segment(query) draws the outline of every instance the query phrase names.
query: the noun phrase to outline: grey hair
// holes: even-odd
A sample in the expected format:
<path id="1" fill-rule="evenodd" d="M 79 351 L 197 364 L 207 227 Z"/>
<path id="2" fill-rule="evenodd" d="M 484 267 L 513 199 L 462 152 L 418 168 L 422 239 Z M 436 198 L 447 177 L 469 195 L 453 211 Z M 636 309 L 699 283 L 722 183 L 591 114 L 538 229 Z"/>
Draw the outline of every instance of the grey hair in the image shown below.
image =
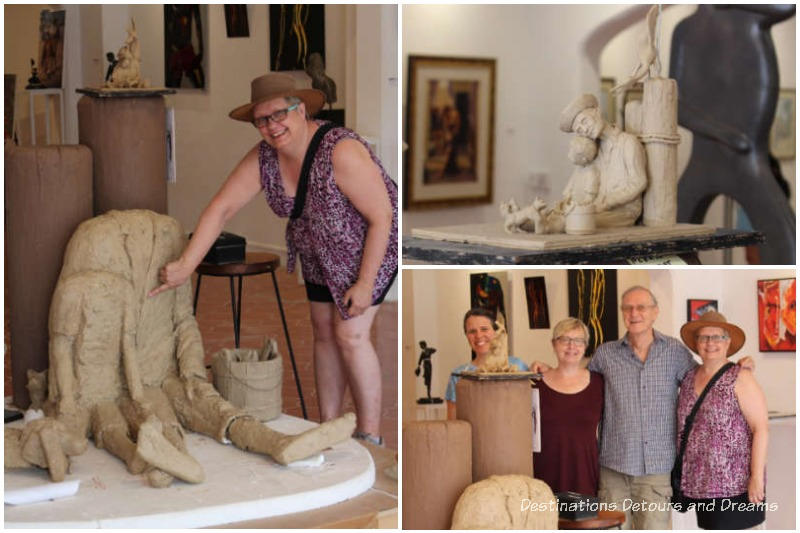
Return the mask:
<path id="1" fill-rule="evenodd" d="M 561 336 L 564 332 L 570 331 L 574 329 L 579 328 L 583 331 L 584 337 L 588 344 L 590 334 L 588 328 L 582 320 L 568 316 L 568 318 L 564 319 L 557 323 L 553 329 L 552 339 L 554 340 Z"/>
<path id="2" fill-rule="evenodd" d="M 629 288 L 623 292 L 621 296 L 621 300 L 624 300 L 625 296 L 634 291 L 640 290 L 647 292 L 650 296 L 654 305 L 658 308 L 658 302 L 654 294 L 647 288 L 640 285 L 636 285 Z"/>
<path id="3" fill-rule="evenodd" d="M 304 103 L 304 101 L 300 98 L 296 96 L 285 96 L 284 98 L 287 104 L 287 105 L 291 106 L 292 105 Z M 307 119 L 311 118 L 310 117 L 306 108 L 305 118 Z"/>

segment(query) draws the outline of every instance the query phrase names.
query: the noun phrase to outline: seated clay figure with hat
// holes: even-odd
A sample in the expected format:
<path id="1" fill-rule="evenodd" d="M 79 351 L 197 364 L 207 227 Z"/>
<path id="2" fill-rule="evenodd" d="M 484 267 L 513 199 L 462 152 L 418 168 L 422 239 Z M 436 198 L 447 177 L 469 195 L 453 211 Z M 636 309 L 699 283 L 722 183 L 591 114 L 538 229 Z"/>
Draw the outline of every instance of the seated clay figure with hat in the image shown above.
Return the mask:
<path id="1" fill-rule="evenodd" d="M 584 94 L 574 99 L 562 112 L 559 120 L 560 130 L 573 133 L 598 143 L 597 156 L 586 165 L 587 170 L 599 176 L 599 184 L 593 202 L 595 210 L 595 222 L 597 227 L 624 227 L 633 225 L 642 213 L 642 195 L 647 186 L 646 155 L 643 146 L 635 135 L 623 131 L 615 125 L 605 122 L 601 115 L 597 99 L 592 94 Z M 559 233 L 564 231 L 564 218 L 578 199 L 573 198 L 573 188 L 571 183 L 565 188 L 563 199 L 552 208 L 547 208 L 545 202 L 538 197 L 534 202 L 538 212 L 533 217 L 537 233 Z"/>

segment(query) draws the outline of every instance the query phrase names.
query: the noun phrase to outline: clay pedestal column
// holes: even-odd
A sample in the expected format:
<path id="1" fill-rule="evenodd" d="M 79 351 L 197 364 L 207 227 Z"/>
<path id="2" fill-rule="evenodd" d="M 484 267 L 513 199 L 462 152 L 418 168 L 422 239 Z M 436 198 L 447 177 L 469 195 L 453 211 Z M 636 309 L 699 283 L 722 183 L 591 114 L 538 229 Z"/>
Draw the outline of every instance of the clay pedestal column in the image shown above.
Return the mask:
<path id="1" fill-rule="evenodd" d="M 78 103 L 79 135 L 80 143 L 88 146 L 92 150 L 94 169 L 94 214 L 99 215 L 111 209 L 148 209 L 165 215 L 167 211 L 166 161 L 166 110 L 163 95 L 175 91 L 169 90 L 132 90 L 122 91 L 79 89 L 85 95 Z"/>
<path id="2" fill-rule="evenodd" d="M 48 368 L 48 321 L 51 299 L 61 267 L 66 246 L 72 234 L 79 224 L 92 216 L 92 159 L 90 151 L 84 146 L 66 146 L 14 147 L 5 151 L 6 237 L 6 258 L 10 322 L 10 345 L 14 404 L 25 409 L 30 403 L 27 388 L 27 369 L 40 371 Z"/>
<path id="3" fill-rule="evenodd" d="M 402 521 L 403 529 L 426 529 L 433 530 L 450 529 L 453 510 L 464 489 L 472 483 L 471 450 L 471 434 L 469 424 L 460 420 L 411 422 L 403 425 L 403 517 Z"/>
<path id="4" fill-rule="evenodd" d="M 474 380 L 463 376 L 456 385 L 457 407 L 457 419 L 469 422 L 472 427 L 472 450 L 473 482 L 478 482 L 492 475 L 515 474 L 533 476 L 532 453 L 532 395 L 528 375 L 513 380 L 506 376 L 494 380 L 490 379 Z"/>

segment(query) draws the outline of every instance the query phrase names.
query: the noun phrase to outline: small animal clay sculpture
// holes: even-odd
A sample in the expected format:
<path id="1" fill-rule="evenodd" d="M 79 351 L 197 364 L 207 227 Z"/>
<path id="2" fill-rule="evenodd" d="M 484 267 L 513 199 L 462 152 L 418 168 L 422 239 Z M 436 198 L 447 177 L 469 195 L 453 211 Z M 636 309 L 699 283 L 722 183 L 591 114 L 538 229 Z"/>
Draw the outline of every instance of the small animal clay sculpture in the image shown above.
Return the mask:
<path id="1" fill-rule="evenodd" d="M 657 35 L 656 28 L 659 15 L 659 5 L 653 5 L 647 14 L 646 19 L 648 32 L 639 50 L 639 62 L 633 70 L 630 77 L 625 81 L 617 85 L 611 89 L 612 94 L 619 92 L 624 92 L 647 77 L 658 77 L 660 70 L 660 62 L 656 45 Z"/>
<path id="2" fill-rule="evenodd" d="M 508 358 L 508 337 L 504 322 L 500 314 L 496 323 L 498 327 L 495 332 L 495 334 L 490 343 L 490 350 L 483 364 L 475 370 L 479 373 L 490 373 L 511 372 L 515 370 L 509 365 Z"/>

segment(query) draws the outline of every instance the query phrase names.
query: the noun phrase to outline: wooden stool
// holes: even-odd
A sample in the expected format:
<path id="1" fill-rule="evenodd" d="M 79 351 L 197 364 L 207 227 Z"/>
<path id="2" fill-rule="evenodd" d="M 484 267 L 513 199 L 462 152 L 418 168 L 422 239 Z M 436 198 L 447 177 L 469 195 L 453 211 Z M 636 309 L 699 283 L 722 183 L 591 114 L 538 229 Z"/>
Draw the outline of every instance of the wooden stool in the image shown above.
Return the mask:
<path id="1" fill-rule="evenodd" d="M 610 529 L 615 528 L 620 529 L 625 520 L 625 512 L 605 510 L 598 510 L 598 517 L 582 520 L 571 520 L 559 518 L 558 523 L 558 529 L 570 530 L 585 529 Z"/>
<path id="2" fill-rule="evenodd" d="M 258 253 L 253 256 L 247 257 L 244 262 L 221 264 L 202 263 L 196 268 L 197 280 L 195 291 L 193 308 L 196 315 L 201 281 L 203 275 L 229 278 L 234 331 L 235 348 L 239 349 L 241 317 L 242 291 L 243 277 L 268 273 L 272 274 L 272 279 L 289 353 L 304 419 L 308 418 L 292 346 L 283 308 L 275 273 L 280 264 L 279 256 L 267 253 Z M 238 278 L 238 298 L 234 290 L 234 278 Z"/>

